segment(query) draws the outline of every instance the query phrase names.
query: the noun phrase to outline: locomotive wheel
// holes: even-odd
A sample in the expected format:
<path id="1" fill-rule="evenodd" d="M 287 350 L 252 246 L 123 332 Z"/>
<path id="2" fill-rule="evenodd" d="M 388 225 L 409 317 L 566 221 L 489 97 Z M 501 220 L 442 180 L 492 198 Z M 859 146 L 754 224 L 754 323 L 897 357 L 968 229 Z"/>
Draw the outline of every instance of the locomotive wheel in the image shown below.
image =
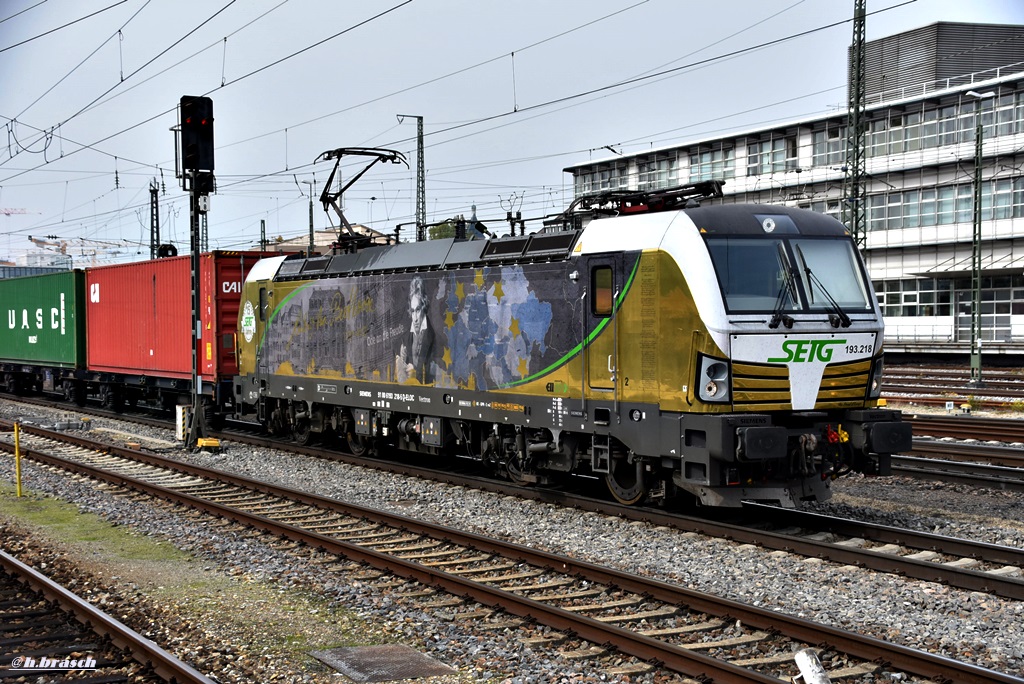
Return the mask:
<path id="1" fill-rule="evenodd" d="M 639 459 L 631 463 L 626 458 L 617 458 L 612 460 L 610 472 L 605 476 L 606 485 L 613 497 L 620 503 L 627 505 L 632 505 L 641 501 L 647 493 L 647 485 L 644 475 L 643 464 Z"/>
<path id="2" fill-rule="evenodd" d="M 305 419 L 299 419 L 293 427 L 293 435 L 296 442 L 303 446 L 309 446 L 314 440 L 314 435 L 309 420 Z"/>
<path id="3" fill-rule="evenodd" d="M 522 486 L 526 486 L 536 484 L 536 478 L 528 476 L 526 468 L 523 468 L 519 458 L 514 455 L 507 463 L 505 468 L 508 478 L 517 485 Z"/>
<path id="4" fill-rule="evenodd" d="M 346 440 L 349 451 L 355 456 L 360 457 L 368 455 L 372 452 L 372 442 L 368 437 L 361 435 L 357 435 L 350 432 L 346 436 Z"/>

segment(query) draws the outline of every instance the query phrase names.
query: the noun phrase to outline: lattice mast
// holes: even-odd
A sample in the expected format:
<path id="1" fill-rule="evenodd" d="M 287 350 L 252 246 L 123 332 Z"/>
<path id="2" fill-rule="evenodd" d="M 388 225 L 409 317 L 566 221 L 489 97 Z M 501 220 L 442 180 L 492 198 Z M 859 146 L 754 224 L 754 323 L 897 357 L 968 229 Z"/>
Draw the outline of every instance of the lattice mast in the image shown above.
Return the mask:
<path id="1" fill-rule="evenodd" d="M 851 45 L 848 84 L 848 110 L 846 148 L 846 167 L 843 210 L 843 222 L 850 229 L 858 249 L 863 249 L 866 240 L 867 224 L 865 181 L 866 177 L 865 149 L 866 129 L 866 105 L 865 44 L 866 0 L 854 0 L 853 40 Z"/>
<path id="2" fill-rule="evenodd" d="M 150 240 L 150 259 L 156 259 L 159 253 L 160 241 L 159 210 L 158 198 L 159 188 L 155 179 L 153 179 L 150 184 Z"/>

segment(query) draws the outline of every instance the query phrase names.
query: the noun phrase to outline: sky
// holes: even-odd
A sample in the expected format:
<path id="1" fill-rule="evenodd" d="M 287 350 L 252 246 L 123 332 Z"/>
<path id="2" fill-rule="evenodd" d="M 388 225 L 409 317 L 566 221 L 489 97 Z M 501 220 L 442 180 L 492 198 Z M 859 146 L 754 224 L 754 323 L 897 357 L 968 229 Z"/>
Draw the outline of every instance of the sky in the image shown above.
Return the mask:
<path id="1" fill-rule="evenodd" d="M 531 219 L 560 212 L 572 199 L 570 164 L 658 147 L 844 110 L 846 56 L 852 33 L 853 0 L 728 0 L 711 4 L 675 0 L 214 0 L 0 0 L 0 151 L 0 262 L 37 249 L 28 236 L 64 247 L 76 267 L 149 258 L 150 184 L 158 184 L 161 237 L 186 253 L 189 245 L 189 200 L 176 177 L 174 132 L 181 95 L 207 95 L 214 101 L 216 188 L 207 217 L 211 249 L 250 249 L 259 242 L 262 221 L 268 238 L 308 236 L 310 191 L 314 189 L 314 227 L 320 231 L 339 222 L 317 201 L 334 163 L 314 161 L 326 151 L 344 147 L 378 147 L 400 151 L 410 165 L 376 164 L 343 195 L 346 219 L 391 233 L 402 223 L 402 239 L 414 239 L 417 152 L 415 116 L 424 118 L 427 221 L 436 222 L 477 209 L 478 218 L 500 226 L 508 209 Z M 1019 0 L 868 0 L 867 40 L 943 21 L 1024 24 L 1024 3 Z M 343 159 L 340 174 L 346 183 L 366 165 L 369 157 Z"/>

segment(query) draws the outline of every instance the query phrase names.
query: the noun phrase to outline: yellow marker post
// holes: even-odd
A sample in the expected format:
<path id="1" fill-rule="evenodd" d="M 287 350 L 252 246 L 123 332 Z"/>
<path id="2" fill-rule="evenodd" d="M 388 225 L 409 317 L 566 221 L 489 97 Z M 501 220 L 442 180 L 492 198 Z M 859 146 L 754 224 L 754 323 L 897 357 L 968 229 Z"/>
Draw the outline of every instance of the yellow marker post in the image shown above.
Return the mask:
<path id="1" fill-rule="evenodd" d="M 20 424 L 15 421 L 13 428 L 14 435 L 15 457 L 16 485 L 16 493 L 18 498 L 22 497 L 21 463 L 20 442 Z"/>

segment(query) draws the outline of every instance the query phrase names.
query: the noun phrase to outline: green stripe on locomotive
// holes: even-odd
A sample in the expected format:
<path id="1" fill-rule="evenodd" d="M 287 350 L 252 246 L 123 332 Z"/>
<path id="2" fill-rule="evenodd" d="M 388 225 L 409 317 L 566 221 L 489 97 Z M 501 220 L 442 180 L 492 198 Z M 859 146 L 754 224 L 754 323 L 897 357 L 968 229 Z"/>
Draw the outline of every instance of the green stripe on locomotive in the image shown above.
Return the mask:
<path id="1" fill-rule="evenodd" d="M 692 370 L 697 353 L 723 355 L 704 329 L 684 278 L 672 257 L 659 249 L 621 255 L 621 286 L 613 305 L 614 316 L 597 319 L 589 315 L 583 295 L 589 280 L 578 272 L 586 269 L 589 257 L 554 263 L 489 266 L 456 270 L 364 275 L 262 284 L 273 292 L 264 332 L 242 347 L 242 374 L 253 374 L 258 356 L 260 375 L 430 386 L 508 394 L 610 400 L 608 392 L 594 386 L 586 367 L 605 364 L 609 352 L 618 359 L 618 398 L 623 401 L 660 404 L 663 411 L 724 412 L 730 408 L 693 401 Z M 419 351 L 414 348 L 413 302 L 421 291 L 427 304 Z M 245 296 L 256 304 L 256 285 L 249 284 Z"/>

